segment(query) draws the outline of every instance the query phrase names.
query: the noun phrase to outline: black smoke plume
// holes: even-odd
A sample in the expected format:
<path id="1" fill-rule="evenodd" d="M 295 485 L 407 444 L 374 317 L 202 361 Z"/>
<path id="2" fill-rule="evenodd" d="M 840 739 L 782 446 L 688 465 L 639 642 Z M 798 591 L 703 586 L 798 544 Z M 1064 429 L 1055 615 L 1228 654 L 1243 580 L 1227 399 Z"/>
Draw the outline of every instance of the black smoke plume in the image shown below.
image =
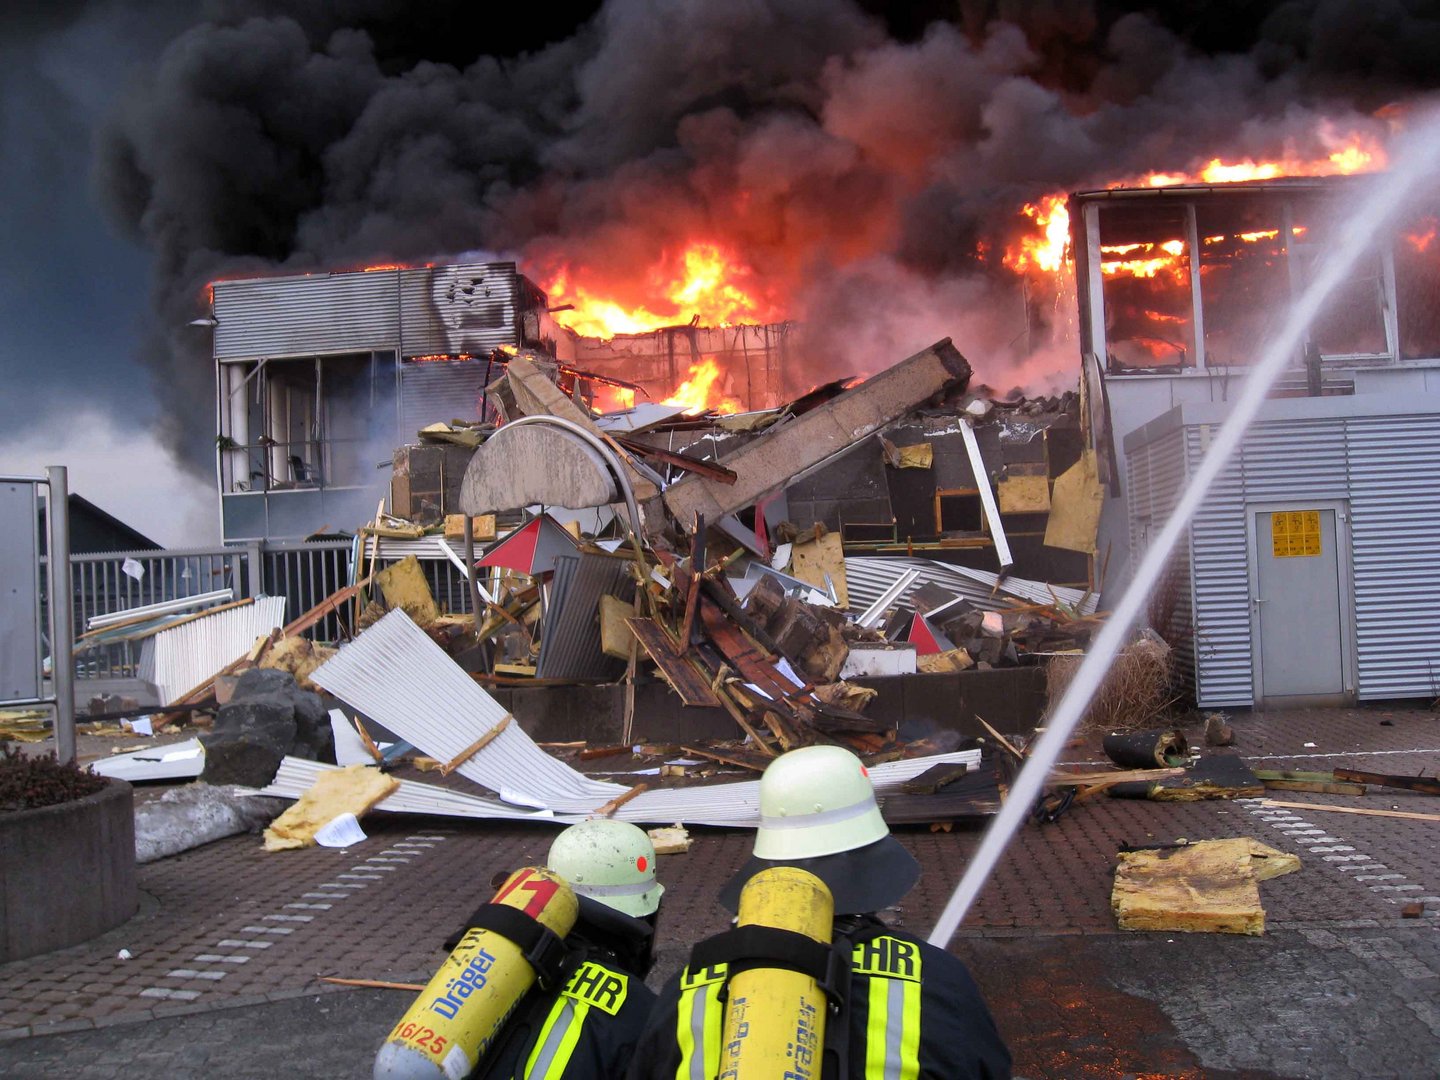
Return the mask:
<path id="1" fill-rule="evenodd" d="M 155 338 L 144 347 L 175 415 L 193 417 L 213 400 L 208 352 L 189 322 L 203 312 L 204 283 L 235 272 L 341 267 L 480 249 L 517 251 L 528 266 L 601 265 L 620 278 L 637 276 L 662 251 L 700 233 L 727 238 L 794 317 L 824 329 L 821 351 L 837 373 L 874 370 L 943 335 L 952 335 L 992 386 L 1028 381 L 1075 358 L 1035 361 L 1015 278 L 998 259 L 1022 205 L 1047 193 L 1089 187 L 1154 170 L 1186 170 L 1213 157 L 1324 156 L 1335 131 L 1387 134 L 1376 110 L 1434 87 L 1440 20 L 1432 6 L 1391 0 L 1305 0 L 1269 5 L 1182 0 L 1154 14 L 1094 0 L 928 2 L 886 19 L 884 4 L 833 0 L 612 0 L 597 8 L 534 8 L 534 27 L 487 28 L 485 8 L 456 2 L 225 0 L 174 38 L 144 82 L 119 103 L 100 140 L 95 182 L 112 214 L 156 253 Z M 185 457 L 208 460 L 209 428 L 192 421 L 183 431 Z"/>

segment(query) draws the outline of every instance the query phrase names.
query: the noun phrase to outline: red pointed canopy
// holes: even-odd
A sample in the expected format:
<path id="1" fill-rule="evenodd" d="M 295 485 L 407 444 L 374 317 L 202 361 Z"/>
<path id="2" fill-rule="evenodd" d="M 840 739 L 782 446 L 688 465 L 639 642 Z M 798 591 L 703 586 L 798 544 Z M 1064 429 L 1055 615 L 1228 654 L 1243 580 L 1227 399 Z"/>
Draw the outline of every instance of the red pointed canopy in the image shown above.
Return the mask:
<path id="1" fill-rule="evenodd" d="M 490 549 L 475 565 L 482 567 L 503 567 L 534 577 L 553 572 L 557 556 L 574 553 L 577 545 L 569 533 L 546 513 L 514 531 Z"/>

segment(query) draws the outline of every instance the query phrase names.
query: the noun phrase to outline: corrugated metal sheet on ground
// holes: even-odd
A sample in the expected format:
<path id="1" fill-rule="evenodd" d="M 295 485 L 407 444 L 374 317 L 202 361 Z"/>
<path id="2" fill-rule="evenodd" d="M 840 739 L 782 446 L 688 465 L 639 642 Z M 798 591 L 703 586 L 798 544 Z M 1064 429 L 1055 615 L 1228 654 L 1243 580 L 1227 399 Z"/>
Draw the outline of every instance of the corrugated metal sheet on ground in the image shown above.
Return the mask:
<path id="1" fill-rule="evenodd" d="M 401 779 L 396 790 L 375 806 L 375 810 L 478 819 L 527 820 L 561 824 L 569 824 L 584 819 L 579 815 L 558 815 L 552 812 L 518 808 L 492 799 L 418 781 Z M 337 770 L 339 766 L 286 756 L 270 785 L 262 789 L 252 789 L 255 794 L 291 798 L 298 798 L 311 787 L 323 772 Z"/>
<path id="2" fill-rule="evenodd" d="M 412 540 L 367 536 L 365 554 L 367 559 L 389 563 L 400 561 L 412 555 L 421 560 L 438 561 L 447 560 L 464 572 L 463 541 L 450 541 L 437 533 Z M 476 547 L 477 554 L 482 551 L 484 545 L 477 542 Z"/>
<path id="3" fill-rule="evenodd" d="M 624 663 L 602 653 L 599 618 L 600 597 L 608 594 L 627 601 L 634 597 L 634 583 L 629 559 L 589 553 L 558 557 L 546 609 L 536 678 L 599 679 L 616 675 Z"/>
<path id="4" fill-rule="evenodd" d="M 996 573 L 926 559 L 903 557 L 872 557 L 850 556 L 845 559 L 847 587 L 852 610 L 858 611 L 870 606 L 909 568 L 919 571 L 918 579 L 900 595 L 897 602 L 904 603 L 912 592 L 926 584 L 934 584 L 960 595 L 982 610 L 1000 610 L 1012 605 L 1014 600 L 1038 604 L 1052 604 L 1058 601 L 1086 615 L 1094 613 L 1098 604 L 1097 594 L 1011 576 L 1001 581 Z"/>
<path id="5" fill-rule="evenodd" d="M 401 611 L 392 611 L 314 672 L 313 681 L 438 761 L 453 761 L 508 714 Z M 527 804 L 565 814 L 587 815 L 628 790 L 625 786 L 589 778 L 540 749 L 517 724 L 511 723 L 485 747 L 458 766 L 459 774 L 499 795 L 503 801 L 519 806 Z M 644 792 L 618 808 L 614 817 L 637 822 L 753 826 L 758 822 L 758 781 Z M 878 793 L 894 789 L 938 763 L 954 762 L 979 763 L 979 751 L 964 751 L 877 765 L 868 770 Z"/>
<path id="6" fill-rule="evenodd" d="M 268 634 L 284 625 L 285 597 L 261 597 L 251 604 L 216 613 L 161 632 L 153 638 L 153 677 L 161 702 L 167 705 L 197 687 L 229 664 L 246 654 L 258 638 Z"/>

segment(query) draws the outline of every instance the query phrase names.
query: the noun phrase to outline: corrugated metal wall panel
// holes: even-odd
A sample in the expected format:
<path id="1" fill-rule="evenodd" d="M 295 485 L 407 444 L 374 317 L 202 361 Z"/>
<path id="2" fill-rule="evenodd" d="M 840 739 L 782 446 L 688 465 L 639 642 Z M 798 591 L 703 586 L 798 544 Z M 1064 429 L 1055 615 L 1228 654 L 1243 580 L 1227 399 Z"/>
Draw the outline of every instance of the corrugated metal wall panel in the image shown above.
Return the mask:
<path id="1" fill-rule="evenodd" d="M 399 282 L 394 270 L 252 279 L 214 283 L 213 311 L 217 324 L 214 331 L 214 350 L 217 360 L 395 349 L 399 336 Z"/>
<path id="2" fill-rule="evenodd" d="M 1192 524 L 1191 549 L 1195 610 L 1195 684 L 1198 703 L 1206 707 L 1250 705 L 1254 703 L 1248 521 L 1253 504 L 1348 501 L 1358 698 L 1440 697 L 1440 644 L 1427 631 L 1440 623 L 1440 555 L 1431 539 L 1440 529 L 1440 457 L 1431 449 L 1440 442 L 1440 414 L 1331 418 L 1258 422 L 1248 434 L 1239 456 L 1219 478 Z M 1165 464 L 1168 435 L 1130 453 L 1131 546 L 1139 550 L 1142 518 L 1149 514 L 1157 526 L 1174 502 L 1168 498 L 1182 479 Z M 1190 472 L 1207 451 L 1212 434 L 1207 424 L 1184 428 Z M 1354 399 L 1357 413 L 1364 411 L 1364 397 Z"/>
<path id="3" fill-rule="evenodd" d="M 1151 537 L 1160 530 L 1172 512 L 1187 478 L 1182 431 L 1176 430 L 1136 450 L 1129 458 L 1129 526 L 1132 557 L 1138 560 L 1147 548 Z M 1191 564 L 1188 541 L 1172 559 L 1173 577 L 1160 586 L 1176 589 L 1169 625 L 1155 627 L 1168 640 L 1176 643 L 1173 656 L 1177 671 L 1187 685 L 1194 685 L 1196 664 L 1194 635 L 1191 631 L 1193 619 Z"/>
<path id="4" fill-rule="evenodd" d="M 407 441 L 413 440 L 420 429 L 432 423 L 447 422 L 453 418 L 476 419 L 480 414 L 480 401 L 488 379 L 494 380 L 504 374 L 504 368 L 485 359 L 460 361 L 407 361 L 401 364 L 401 437 Z"/>
<path id="5" fill-rule="evenodd" d="M 1440 623 L 1440 556 L 1433 539 L 1440 528 L 1440 458 L 1433 449 L 1440 441 L 1440 416 L 1426 415 L 1410 417 L 1353 418 L 1346 422 L 1345 433 L 1350 455 L 1351 544 L 1354 573 L 1355 613 L 1359 679 L 1356 693 L 1361 700 L 1440 695 L 1440 643 L 1431 630 Z"/>
<path id="6" fill-rule="evenodd" d="M 469 354 L 483 356 L 498 346 L 519 344 L 517 282 L 515 263 L 461 264 L 399 271 L 402 302 L 403 355 Z"/>
<path id="7" fill-rule="evenodd" d="M 1212 707 L 1249 705 L 1253 699 L 1250 647 L 1249 591 L 1244 512 L 1244 452 L 1225 469 L 1214 485 L 1205 505 L 1192 522 L 1191 541 L 1196 644 L 1196 700 L 1201 706 Z M 1208 429 L 1193 426 L 1186 429 L 1186 449 L 1192 474 L 1210 441 Z"/>
<path id="8" fill-rule="evenodd" d="M 402 349 L 402 355 L 484 354 L 501 345 L 519 345 L 520 304 L 515 263 L 505 262 L 248 279 L 214 283 L 214 356 L 220 360 Z"/>
<path id="9" fill-rule="evenodd" d="M 628 601 L 634 597 L 634 580 L 630 573 L 630 563 L 625 559 L 586 553 L 557 558 L 555 575 L 546 612 L 536 678 L 604 679 L 616 676 L 624 667 L 624 663 L 601 652 L 599 597 L 609 594 Z"/>

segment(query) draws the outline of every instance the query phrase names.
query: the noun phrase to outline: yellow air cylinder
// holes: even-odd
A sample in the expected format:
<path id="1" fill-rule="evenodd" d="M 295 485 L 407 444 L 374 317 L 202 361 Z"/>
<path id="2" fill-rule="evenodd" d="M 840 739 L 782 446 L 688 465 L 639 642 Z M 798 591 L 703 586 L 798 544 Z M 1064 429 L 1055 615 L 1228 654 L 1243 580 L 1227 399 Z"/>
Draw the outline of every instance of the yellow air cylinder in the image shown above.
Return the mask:
<path id="1" fill-rule="evenodd" d="M 752 968 L 731 977 L 721 1045 L 719 1076 L 728 1080 L 775 1080 L 780 1077 L 808 1080 L 820 1077 L 827 1001 L 815 978 L 781 968 Z M 761 925 L 799 932 L 823 944 L 831 943 L 834 901 L 822 880 L 798 868 L 779 866 L 757 873 L 745 886 L 739 899 L 738 926 Z"/>
<path id="2" fill-rule="evenodd" d="M 493 930 L 470 929 L 391 1032 L 377 1056 L 373 1074 L 375 1080 L 461 1080 L 470 1073 L 496 1037 L 516 1004 L 537 979 L 521 948 Z M 517 870 L 503 884 L 491 902 L 517 908 L 562 938 L 569 933 L 578 916 L 578 903 L 572 890 L 561 878 L 547 870 L 533 867 Z"/>

